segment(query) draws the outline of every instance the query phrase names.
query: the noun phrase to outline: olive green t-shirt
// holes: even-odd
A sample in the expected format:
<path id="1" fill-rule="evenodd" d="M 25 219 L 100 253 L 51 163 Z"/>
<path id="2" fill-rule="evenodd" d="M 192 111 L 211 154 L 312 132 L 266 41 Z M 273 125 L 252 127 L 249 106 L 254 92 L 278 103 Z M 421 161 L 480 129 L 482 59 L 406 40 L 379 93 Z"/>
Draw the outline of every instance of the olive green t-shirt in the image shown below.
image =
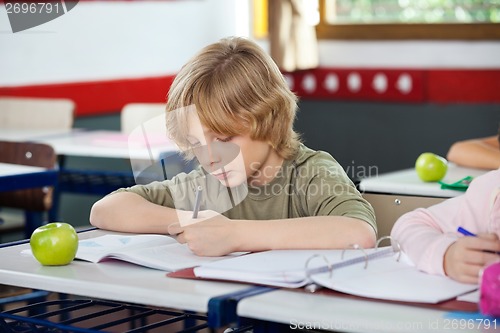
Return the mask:
<path id="1" fill-rule="evenodd" d="M 223 186 L 215 177 L 207 174 L 200 168 L 189 173 L 181 173 L 169 180 L 121 189 L 114 192 L 126 191 L 136 193 L 151 202 L 168 207 L 184 210 L 193 210 L 196 194 L 196 189 L 201 185 L 203 192 L 200 210 L 210 209 L 218 212 L 232 219 L 266 220 L 314 216 L 346 216 L 366 221 L 377 231 L 373 208 L 359 193 L 338 162 L 328 153 L 321 151 L 314 151 L 301 144 L 296 156 L 289 160 L 285 160 L 276 177 L 269 183 L 263 186 L 253 187 L 243 184 L 234 189 Z"/>

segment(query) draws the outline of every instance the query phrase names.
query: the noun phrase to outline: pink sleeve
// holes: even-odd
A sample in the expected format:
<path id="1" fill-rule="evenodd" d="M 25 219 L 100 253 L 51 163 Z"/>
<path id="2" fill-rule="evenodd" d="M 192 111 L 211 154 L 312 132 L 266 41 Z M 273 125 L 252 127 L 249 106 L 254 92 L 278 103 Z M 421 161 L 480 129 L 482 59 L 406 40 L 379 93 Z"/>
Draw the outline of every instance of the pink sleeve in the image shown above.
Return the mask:
<path id="1" fill-rule="evenodd" d="M 499 237 L 500 239 L 500 184 L 498 184 L 498 186 L 496 190 L 492 193 L 490 201 L 490 219 L 489 232 L 496 233 Z"/>
<path id="2" fill-rule="evenodd" d="M 457 238 L 462 236 L 457 233 L 457 228 L 461 226 L 474 233 L 483 232 L 495 232 L 500 235 L 500 199 L 497 195 L 500 184 L 500 169 L 488 173 L 474 180 L 465 194 L 448 200 L 428 208 L 421 208 L 405 214 L 399 218 L 392 229 L 391 236 L 399 242 L 402 248 L 419 269 L 428 273 L 444 275 L 443 262 L 444 255 L 447 249 Z"/>
<path id="3" fill-rule="evenodd" d="M 405 214 L 398 219 L 393 228 L 391 233 L 391 237 L 398 241 L 404 251 L 420 270 L 432 274 L 444 275 L 443 262 L 444 254 L 449 246 L 458 238 L 458 234 L 444 231 L 454 229 L 450 224 L 452 220 L 451 217 L 457 213 L 457 209 L 462 201 L 462 197 L 450 199 L 445 201 L 428 209 L 421 208 Z"/>

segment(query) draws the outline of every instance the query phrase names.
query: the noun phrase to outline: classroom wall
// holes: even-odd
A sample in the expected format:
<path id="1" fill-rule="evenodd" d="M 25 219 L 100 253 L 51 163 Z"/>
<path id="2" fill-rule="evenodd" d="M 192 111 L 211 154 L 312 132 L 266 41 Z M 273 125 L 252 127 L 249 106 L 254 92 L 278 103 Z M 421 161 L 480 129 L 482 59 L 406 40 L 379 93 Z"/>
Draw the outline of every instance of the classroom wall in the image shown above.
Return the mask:
<path id="1" fill-rule="evenodd" d="M 186 60 L 190 57 L 202 46 L 230 34 L 245 34 L 241 27 L 245 22 L 238 13 L 240 4 L 247 1 L 217 0 L 149 1 L 86 1 L 82 0 L 70 11 L 56 19 L 28 30 L 12 34 L 5 6 L 0 6 L 0 43 L 2 50 L 0 54 L 0 87 L 57 83 L 80 82 L 115 79 L 148 77 L 175 73 Z"/>
<path id="2" fill-rule="evenodd" d="M 15 33 L 11 32 L 5 6 L 0 6 L 0 95 L 59 96 L 74 98 L 78 104 L 77 115 L 97 115 L 115 112 L 128 101 L 164 101 L 166 91 L 174 75 L 187 60 L 202 47 L 223 37 L 232 35 L 251 36 L 250 23 L 252 15 L 250 0 L 221 0 L 133 1 L 80 1 L 73 9 L 57 19 L 31 29 Z M 487 88 L 490 81 L 499 84 L 500 55 L 500 41 L 355 41 L 319 40 L 320 67 L 356 71 L 361 69 L 394 70 L 428 70 L 432 74 L 435 70 L 449 69 L 461 73 L 465 70 L 472 70 L 474 75 L 482 71 L 475 85 L 468 85 L 473 89 Z M 269 48 L 267 40 L 258 40 L 265 49 Z M 342 96 L 331 95 L 330 100 L 342 100 Z"/>

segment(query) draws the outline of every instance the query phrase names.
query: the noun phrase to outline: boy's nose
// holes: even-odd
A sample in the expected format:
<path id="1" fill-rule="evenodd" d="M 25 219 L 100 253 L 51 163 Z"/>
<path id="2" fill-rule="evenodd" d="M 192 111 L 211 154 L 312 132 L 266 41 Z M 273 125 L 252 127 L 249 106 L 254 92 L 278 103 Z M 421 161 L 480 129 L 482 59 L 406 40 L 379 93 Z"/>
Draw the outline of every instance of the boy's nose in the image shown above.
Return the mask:
<path id="1" fill-rule="evenodd" d="M 221 162 L 221 158 L 218 147 L 217 146 L 217 142 L 213 142 L 207 145 L 208 159 L 209 165 L 212 167 L 216 167 Z"/>
<path id="2" fill-rule="evenodd" d="M 234 160 L 238 156 L 240 149 L 238 145 L 231 143 L 216 142 L 212 142 L 197 149 L 198 151 L 196 155 L 199 161 L 204 167 L 208 172 L 213 171 L 221 168 L 225 166 Z"/>
<path id="3" fill-rule="evenodd" d="M 221 160 L 220 156 L 219 156 L 217 147 L 214 147 L 214 143 L 210 143 L 212 144 L 204 145 L 200 146 L 195 149 L 195 154 L 200 164 L 208 171 L 210 171 L 214 165 L 218 164 Z"/>

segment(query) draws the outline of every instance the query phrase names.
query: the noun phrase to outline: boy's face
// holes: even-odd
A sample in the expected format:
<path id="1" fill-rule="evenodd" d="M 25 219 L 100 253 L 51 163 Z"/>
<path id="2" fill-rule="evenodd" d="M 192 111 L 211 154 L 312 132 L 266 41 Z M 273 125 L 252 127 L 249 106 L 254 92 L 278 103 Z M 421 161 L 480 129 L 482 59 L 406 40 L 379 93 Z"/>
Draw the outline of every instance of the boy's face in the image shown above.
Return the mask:
<path id="1" fill-rule="evenodd" d="M 272 149 L 268 143 L 251 139 L 248 134 L 244 134 L 232 136 L 222 135 L 215 133 L 201 124 L 196 114 L 188 116 L 189 131 L 187 139 L 193 152 L 204 169 L 227 187 L 235 187 L 244 183 L 255 180 L 258 186 L 260 179 L 254 179 L 255 177 L 262 178 L 266 173 L 260 172 L 267 162 Z"/>

